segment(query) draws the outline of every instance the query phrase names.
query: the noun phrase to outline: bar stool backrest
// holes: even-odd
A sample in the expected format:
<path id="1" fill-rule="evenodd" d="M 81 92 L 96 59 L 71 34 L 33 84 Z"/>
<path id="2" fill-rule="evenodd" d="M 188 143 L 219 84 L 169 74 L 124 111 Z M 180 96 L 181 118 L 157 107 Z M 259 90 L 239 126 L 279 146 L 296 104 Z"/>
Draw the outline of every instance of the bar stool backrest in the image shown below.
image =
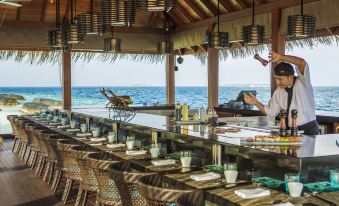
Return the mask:
<path id="1" fill-rule="evenodd" d="M 65 177 L 72 180 L 76 180 L 80 181 L 81 179 L 81 177 L 80 170 L 76 161 L 71 155 L 71 151 L 72 147 L 79 145 L 78 143 L 71 139 L 67 139 L 69 140 L 62 140 L 57 142 L 57 146 L 63 160 L 65 171 L 66 169 Z"/>
<path id="2" fill-rule="evenodd" d="M 39 125 L 36 126 L 35 125 L 31 134 L 32 136 L 32 142 L 33 146 L 36 150 L 40 151 L 40 143 L 38 135 L 38 131 L 43 131 L 47 130 L 43 127 Z"/>
<path id="3" fill-rule="evenodd" d="M 49 147 L 48 150 L 51 154 L 52 157 L 53 155 L 56 159 L 56 166 L 61 169 L 64 169 L 64 165 L 62 156 L 61 152 L 58 148 L 57 143 L 60 141 L 64 140 L 68 140 L 69 138 L 62 135 L 52 135 L 47 138 L 48 143 Z"/>
<path id="4" fill-rule="evenodd" d="M 30 123 L 24 123 L 24 129 L 27 135 L 28 141 L 31 145 L 32 141 L 32 133 L 33 131 L 31 130 L 31 126 L 35 126 L 37 124 L 33 122 Z"/>
<path id="5" fill-rule="evenodd" d="M 22 142 L 26 142 L 27 144 L 28 140 L 28 135 L 24 128 L 24 124 L 26 123 L 30 123 L 31 122 L 26 119 L 18 118 L 19 119 L 15 119 L 16 128 L 20 139 Z"/>
<path id="6" fill-rule="evenodd" d="M 17 116 L 19 115 L 8 115 L 7 118 L 11 125 L 12 129 L 12 134 L 15 136 L 17 136 L 17 132 L 15 124 L 15 118 L 19 117 Z"/>
<path id="7" fill-rule="evenodd" d="M 48 157 L 48 150 L 47 139 L 49 135 L 55 135 L 56 133 L 51 131 L 45 130 L 36 130 L 38 139 L 40 146 L 40 152 L 43 156 Z"/>
<path id="8" fill-rule="evenodd" d="M 100 152 L 96 152 L 98 153 L 94 153 L 88 154 L 87 158 L 87 162 L 89 166 L 93 171 L 95 176 L 98 183 L 98 193 L 97 198 L 98 202 L 107 205 L 121 205 L 121 200 L 119 192 L 117 187 L 116 187 L 115 183 L 109 176 L 109 171 L 108 169 L 110 164 L 119 162 L 116 158 L 110 157 L 108 153 Z"/>
<path id="9" fill-rule="evenodd" d="M 137 187 L 137 183 L 139 179 L 140 178 L 146 175 L 157 174 L 155 173 L 146 173 L 135 171 L 131 168 L 130 164 L 127 160 L 122 162 L 116 163 L 110 165 L 109 167 L 110 173 L 110 177 L 115 183 L 119 191 L 121 197 L 122 205 L 137 206 L 147 206 L 147 204 L 146 199 L 142 197 Z"/>
<path id="10" fill-rule="evenodd" d="M 178 206 L 200 206 L 204 205 L 203 196 L 202 191 L 198 190 L 194 190 L 190 189 L 186 190 L 173 189 L 162 187 L 162 183 L 161 176 L 157 174 L 151 175 L 141 177 L 138 182 L 138 188 L 141 194 L 146 200 L 149 206 L 166 206 L 170 204 L 174 204 Z"/>
<path id="11" fill-rule="evenodd" d="M 81 178 L 81 187 L 84 187 L 86 190 L 95 191 L 98 189 L 98 184 L 93 171 L 88 165 L 87 162 L 87 155 L 94 152 L 93 148 L 86 145 L 82 145 L 80 146 L 76 146 L 72 147 L 71 152 L 72 157 L 76 160 L 76 161 L 80 170 Z"/>

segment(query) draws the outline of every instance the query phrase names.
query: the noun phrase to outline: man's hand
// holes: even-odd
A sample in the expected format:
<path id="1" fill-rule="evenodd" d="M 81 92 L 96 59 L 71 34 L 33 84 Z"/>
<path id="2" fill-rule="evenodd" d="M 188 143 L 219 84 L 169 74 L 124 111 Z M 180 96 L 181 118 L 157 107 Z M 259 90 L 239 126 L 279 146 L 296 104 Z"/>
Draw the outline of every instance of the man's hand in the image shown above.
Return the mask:
<path id="1" fill-rule="evenodd" d="M 244 101 L 248 104 L 252 105 L 256 105 L 258 101 L 257 102 L 256 96 L 255 96 L 251 93 L 247 93 L 249 94 L 244 94 Z"/>
<path id="2" fill-rule="evenodd" d="M 281 57 L 282 55 L 273 51 L 270 51 L 269 56 L 270 61 L 274 63 L 277 62 L 281 60 Z"/>

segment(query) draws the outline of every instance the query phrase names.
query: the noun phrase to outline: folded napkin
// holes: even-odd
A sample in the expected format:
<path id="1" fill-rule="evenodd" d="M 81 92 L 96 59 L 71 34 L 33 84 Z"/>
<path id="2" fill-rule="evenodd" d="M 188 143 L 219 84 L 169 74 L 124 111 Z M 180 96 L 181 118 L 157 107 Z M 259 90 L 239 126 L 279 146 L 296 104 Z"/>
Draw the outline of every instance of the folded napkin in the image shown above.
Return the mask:
<path id="1" fill-rule="evenodd" d="M 196 181 L 200 181 L 211 180 L 221 178 L 221 175 L 213 172 L 209 172 L 204 174 L 190 175 L 190 178 Z"/>
<path id="2" fill-rule="evenodd" d="M 127 150 L 126 153 L 126 155 L 142 155 L 146 154 L 146 151 L 144 150 Z"/>
<path id="3" fill-rule="evenodd" d="M 289 202 L 285 202 L 285 203 L 274 204 L 273 206 L 295 206 Z"/>
<path id="4" fill-rule="evenodd" d="M 103 144 L 101 143 L 89 143 L 90 146 L 101 146 Z"/>
<path id="5" fill-rule="evenodd" d="M 93 137 L 89 139 L 91 140 L 90 141 L 96 142 L 105 141 L 108 139 L 104 137 L 101 138 L 97 137 Z"/>
<path id="6" fill-rule="evenodd" d="M 81 130 L 78 128 L 74 128 L 72 129 L 71 127 L 70 129 L 66 129 L 67 132 L 77 132 Z"/>
<path id="7" fill-rule="evenodd" d="M 44 121 L 40 121 L 40 123 L 50 123 L 50 121 L 46 120 L 42 120 Z"/>
<path id="8" fill-rule="evenodd" d="M 107 147 L 110 148 L 114 148 L 125 147 L 125 144 L 120 143 L 118 144 L 107 144 Z"/>
<path id="9" fill-rule="evenodd" d="M 65 129 L 70 128 L 70 125 L 59 125 L 61 126 L 57 126 L 57 128 L 61 129 Z"/>
<path id="10" fill-rule="evenodd" d="M 155 166 L 162 166 L 169 165 L 173 165 L 177 162 L 173 159 L 166 159 L 164 160 L 152 160 L 151 163 Z"/>
<path id="11" fill-rule="evenodd" d="M 256 188 L 252 189 L 245 189 L 235 190 L 235 194 L 243 198 L 244 199 L 250 199 L 254 198 L 267 196 L 270 195 L 270 192 L 271 191 L 260 188 Z"/>
<path id="12" fill-rule="evenodd" d="M 57 122 L 53 122 L 49 123 L 49 125 L 58 126 L 56 125 L 61 125 L 61 123 Z"/>
<path id="13" fill-rule="evenodd" d="M 90 133 L 77 133 L 76 136 L 79 137 L 87 137 L 93 135 Z"/>
<path id="14" fill-rule="evenodd" d="M 87 138 L 85 137 L 77 137 L 74 139 L 79 140 L 87 140 Z"/>

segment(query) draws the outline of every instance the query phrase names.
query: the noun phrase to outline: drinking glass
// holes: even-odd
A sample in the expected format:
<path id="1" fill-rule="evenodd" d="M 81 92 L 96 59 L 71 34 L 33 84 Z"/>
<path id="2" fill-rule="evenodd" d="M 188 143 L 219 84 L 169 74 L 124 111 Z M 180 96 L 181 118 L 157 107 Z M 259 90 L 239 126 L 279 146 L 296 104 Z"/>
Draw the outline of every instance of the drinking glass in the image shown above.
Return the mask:
<path id="1" fill-rule="evenodd" d="M 297 173 L 287 173 L 284 175 L 285 185 L 285 189 L 287 193 L 289 191 L 288 187 L 288 183 L 291 182 L 300 182 L 300 175 Z"/>
<path id="2" fill-rule="evenodd" d="M 331 185 L 335 186 L 339 186 L 339 169 L 334 169 L 336 170 L 330 170 L 330 181 Z"/>

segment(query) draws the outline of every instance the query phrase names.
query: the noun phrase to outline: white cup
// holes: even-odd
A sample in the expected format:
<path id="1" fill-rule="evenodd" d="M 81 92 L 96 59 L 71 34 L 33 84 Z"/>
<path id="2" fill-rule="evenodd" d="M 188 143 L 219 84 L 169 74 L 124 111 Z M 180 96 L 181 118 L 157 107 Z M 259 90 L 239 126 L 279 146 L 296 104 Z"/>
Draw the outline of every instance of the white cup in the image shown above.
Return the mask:
<path id="1" fill-rule="evenodd" d="M 87 131 L 87 126 L 85 125 L 81 125 L 81 127 L 80 128 L 82 133 L 88 132 Z"/>
<path id="2" fill-rule="evenodd" d="M 237 178 L 238 174 L 238 171 L 234 170 L 226 170 L 225 172 L 224 170 L 225 179 L 226 177 L 226 182 L 229 183 L 233 184 L 236 183 Z"/>
<path id="3" fill-rule="evenodd" d="M 192 161 L 192 157 L 180 157 L 181 163 L 183 168 L 187 168 L 190 167 L 191 161 Z"/>
<path id="4" fill-rule="evenodd" d="M 109 143 L 113 143 L 115 139 L 115 135 L 113 134 L 109 135 L 107 137 Z"/>
<path id="5" fill-rule="evenodd" d="M 152 159 L 153 158 L 158 158 L 160 153 L 160 148 L 151 148 L 150 151 Z"/>
<path id="6" fill-rule="evenodd" d="M 300 197 L 303 189 L 303 183 L 297 182 L 288 182 L 288 186 L 289 192 L 291 197 Z"/>
<path id="7" fill-rule="evenodd" d="M 130 150 L 134 148 L 134 145 L 135 141 L 126 141 L 126 146 L 128 150 Z"/>

